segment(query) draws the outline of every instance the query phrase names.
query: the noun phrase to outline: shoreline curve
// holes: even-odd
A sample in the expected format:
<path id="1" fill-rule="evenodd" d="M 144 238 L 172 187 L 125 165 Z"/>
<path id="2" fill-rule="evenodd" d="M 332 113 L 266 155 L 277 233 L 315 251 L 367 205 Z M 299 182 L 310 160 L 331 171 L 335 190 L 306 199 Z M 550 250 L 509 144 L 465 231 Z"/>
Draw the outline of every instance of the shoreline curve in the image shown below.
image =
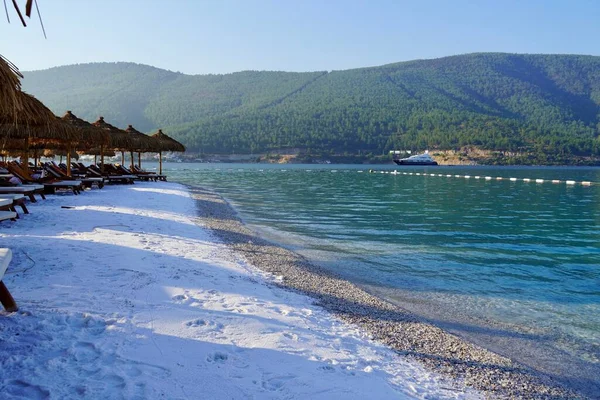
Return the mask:
<path id="1" fill-rule="evenodd" d="M 196 201 L 197 209 L 197 222 L 206 228 L 225 244 L 255 267 L 278 278 L 273 283 L 281 287 L 307 295 L 314 299 L 316 304 L 348 323 L 356 325 L 367 332 L 376 340 L 431 370 L 457 382 L 481 391 L 489 398 L 552 399 L 585 398 L 583 396 L 561 386 L 553 377 L 533 371 L 507 358 L 469 342 L 426 322 L 400 307 L 373 295 L 354 284 L 308 261 L 297 253 L 266 240 L 246 226 L 233 208 L 223 197 L 208 189 L 188 185 L 188 189 Z"/>

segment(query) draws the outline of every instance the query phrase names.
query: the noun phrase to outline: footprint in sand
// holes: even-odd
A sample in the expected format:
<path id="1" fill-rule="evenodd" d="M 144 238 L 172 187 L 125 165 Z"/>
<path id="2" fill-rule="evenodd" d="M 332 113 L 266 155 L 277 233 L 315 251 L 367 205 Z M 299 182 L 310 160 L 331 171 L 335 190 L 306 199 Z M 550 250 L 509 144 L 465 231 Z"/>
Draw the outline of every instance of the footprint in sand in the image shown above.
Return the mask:
<path id="1" fill-rule="evenodd" d="M 283 336 L 295 342 L 298 342 L 299 338 L 297 334 L 290 332 L 285 332 L 284 331 Z"/>
<path id="2" fill-rule="evenodd" d="M 87 342 L 77 342 L 69 351 L 72 356 L 77 362 L 84 363 L 88 363 L 96 360 L 101 356 L 100 352 L 93 343 Z"/>
<path id="3" fill-rule="evenodd" d="M 327 373 L 331 373 L 335 372 L 335 368 L 333 366 L 329 365 L 325 365 L 318 368 L 318 369 L 322 371 Z"/>
<path id="4" fill-rule="evenodd" d="M 7 396 L 9 398 L 18 398 L 34 400 L 41 399 L 48 399 L 50 396 L 50 391 L 40 386 L 32 384 L 22 380 L 14 380 L 10 381 L 2 387 L 3 396 Z"/>
<path id="5" fill-rule="evenodd" d="M 196 319 L 188 321 L 183 324 L 189 328 L 200 329 L 204 331 L 222 332 L 224 325 L 220 323 L 208 320 L 200 319 Z"/>
<path id="6" fill-rule="evenodd" d="M 228 360 L 228 355 L 227 353 L 219 352 L 214 352 L 216 353 L 212 353 L 207 356 L 207 362 L 212 363 L 222 363 Z"/>
<path id="7" fill-rule="evenodd" d="M 263 380 L 262 385 L 264 389 L 271 391 L 276 391 L 280 390 L 285 386 L 287 382 L 296 378 L 296 375 L 284 375 L 282 376 L 276 376 L 269 378 Z"/>
<path id="8" fill-rule="evenodd" d="M 110 374 L 108 375 L 107 375 L 102 378 L 102 382 L 106 383 L 108 387 L 113 388 L 123 388 L 127 385 L 125 379 L 120 376 L 114 374 Z"/>

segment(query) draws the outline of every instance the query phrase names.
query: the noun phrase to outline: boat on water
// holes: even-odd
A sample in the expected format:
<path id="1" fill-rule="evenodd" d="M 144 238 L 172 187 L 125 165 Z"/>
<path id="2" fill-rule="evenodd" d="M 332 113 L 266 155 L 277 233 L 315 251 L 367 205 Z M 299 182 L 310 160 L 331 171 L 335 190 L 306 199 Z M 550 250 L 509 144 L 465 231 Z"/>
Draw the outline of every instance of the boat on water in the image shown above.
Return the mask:
<path id="1" fill-rule="evenodd" d="M 393 161 L 398 165 L 438 165 L 438 163 L 429 155 L 428 151 L 423 152 L 425 153 L 410 156 L 405 158 L 400 158 L 397 153 L 398 152 L 393 152 Z"/>

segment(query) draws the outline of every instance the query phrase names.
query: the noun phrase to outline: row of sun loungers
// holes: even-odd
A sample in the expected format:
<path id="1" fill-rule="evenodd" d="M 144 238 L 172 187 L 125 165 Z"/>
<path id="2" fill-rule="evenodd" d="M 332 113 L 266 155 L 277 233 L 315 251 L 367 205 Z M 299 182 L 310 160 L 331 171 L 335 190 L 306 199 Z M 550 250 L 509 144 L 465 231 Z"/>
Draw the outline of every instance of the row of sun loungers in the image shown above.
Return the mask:
<path id="1" fill-rule="evenodd" d="M 162 180 L 166 182 L 166 176 L 138 169 L 131 170 L 119 165 L 105 164 L 103 170 L 95 165 L 86 166 L 81 163 L 73 163 L 70 176 L 65 165 L 51 162 L 42 165 L 25 168 L 16 161 L 0 163 L 0 222 L 7 220 L 16 221 L 19 217 L 16 207 L 20 207 L 24 214 L 30 214 L 26 204 L 27 200 L 32 203 L 38 202 L 34 195 L 39 195 L 42 199 L 46 199 L 45 194 L 54 194 L 60 190 L 65 190 L 79 196 L 86 188 L 91 189 L 95 187 L 102 189 L 106 183 L 115 184 L 132 184 L 136 181 Z M 10 312 L 17 311 L 18 308 L 12 296 L 2 281 L 5 273 L 12 258 L 12 251 L 7 248 L 0 248 L 0 302 L 6 311 Z"/>

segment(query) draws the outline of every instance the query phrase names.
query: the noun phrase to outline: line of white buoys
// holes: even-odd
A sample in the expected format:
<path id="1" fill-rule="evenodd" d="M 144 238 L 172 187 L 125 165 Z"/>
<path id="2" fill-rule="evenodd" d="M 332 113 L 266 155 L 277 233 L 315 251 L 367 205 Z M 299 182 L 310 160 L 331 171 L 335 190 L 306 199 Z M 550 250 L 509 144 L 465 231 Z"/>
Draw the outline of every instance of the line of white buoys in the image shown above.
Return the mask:
<path id="1" fill-rule="evenodd" d="M 504 180 L 509 180 L 512 182 L 520 181 L 525 182 L 530 182 L 541 183 L 550 182 L 554 184 L 563 183 L 570 185 L 575 185 L 579 184 L 583 186 L 589 186 L 599 184 L 589 181 L 585 181 L 565 180 L 565 181 L 556 179 L 548 180 L 538 178 L 534 179 L 530 178 L 521 178 L 511 177 L 507 178 L 499 176 L 495 177 L 489 176 L 482 176 L 476 175 L 477 176 L 466 175 L 438 174 L 422 172 L 398 172 L 397 170 L 389 171 L 382 170 L 382 171 L 369 170 L 370 173 L 375 173 L 397 175 L 408 175 L 440 177 L 445 177 L 450 178 L 452 177 L 468 179 L 472 178 L 477 179 L 485 179 L 486 181 L 495 180 L 499 181 Z M 338 172 L 337 170 L 333 170 L 330 172 Z M 357 172 L 363 172 L 362 170 Z"/>

